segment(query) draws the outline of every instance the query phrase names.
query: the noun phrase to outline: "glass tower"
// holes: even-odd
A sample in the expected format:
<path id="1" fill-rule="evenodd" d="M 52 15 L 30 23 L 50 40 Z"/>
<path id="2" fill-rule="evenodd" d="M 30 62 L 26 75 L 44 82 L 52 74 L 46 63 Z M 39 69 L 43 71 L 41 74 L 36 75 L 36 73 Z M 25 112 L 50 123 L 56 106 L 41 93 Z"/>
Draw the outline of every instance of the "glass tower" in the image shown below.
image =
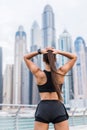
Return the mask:
<path id="1" fill-rule="evenodd" d="M 87 75 L 86 71 L 87 73 L 86 60 L 86 54 L 85 50 L 86 46 L 84 39 L 81 37 L 77 37 L 74 43 L 75 48 L 75 52 L 76 52 L 78 58 L 77 59 L 75 68 L 75 72 L 74 77 L 75 83 L 74 87 L 75 91 L 75 99 L 86 99 L 87 97 Z"/>
<path id="2" fill-rule="evenodd" d="M 2 96 L 3 92 L 3 88 L 2 75 L 2 48 L 0 46 L 0 102 L 1 104 L 3 99 L 2 98 L 3 94 Z"/>
<path id="3" fill-rule="evenodd" d="M 43 43 L 43 47 L 52 46 L 52 47 L 56 47 L 55 42 L 55 27 L 54 22 L 55 24 L 54 18 L 54 14 L 51 6 L 50 5 L 46 5 L 43 12 L 42 17 L 42 24 L 43 22 L 42 27 L 42 35 Z"/>
<path id="4" fill-rule="evenodd" d="M 31 34 L 31 46 L 30 51 L 37 51 L 37 49 L 41 48 L 41 41 L 42 43 L 41 38 L 42 40 L 41 35 L 41 30 L 37 22 L 35 20 L 33 24 L 32 23 Z M 30 94 L 30 104 L 37 104 L 40 99 L 37 86 L 36 85 L 35 78 L 30 71 L 30 77 L 29 75 L 30 79 L 30 92 L 29 90 Z M 41 69 L 41 55 L 36 55 L 38 56 L 33 57 L 32 60 L 35 64 L 37 64 Z"/>
<path id="5" fill-rule="evenodd" d="M 21 104 L 19 103 L 25 104 L 29 104 L 29 82 L 28 84 L 29 80 L 29 76 L 28 78 L 29 73 L 26 65 L 25 64 L 23 56 L 25 55 L 27 47 L 26 42 L 26 33 L 24 31 L 23 26 L 19 26 L 17 33 L 16 31 L 15 40 L 15 50 L 14 65 L 14 79 L 13 83 L 14 81 L 13 86 L 13 103 L 16 104 Z"/>
<path id="6" fill-rule="evenodd" d="M 72 96 L 74 96 L 73 92 L 74 94 L 73 85 L 72 70 L 71 70 L 65 75 L 71 75 L 69 76 L 65 76 L 64 84 L 63 85 L 63 90 L 64 102 L 65 104 L 69 104 L 70 99 L 75 98 Z M 71 49 L 72 41 L 71 37 L 67 30 L 63 30 L 65 31 L 60 35 L 58 45 L 59 50 L 70 52 L 73 51 Z M 59 55 L 59 64 L 58 62 L 59 66 L 63 66 L 64 64 L 68 62 L 69 59 L 67 57 Z"/>

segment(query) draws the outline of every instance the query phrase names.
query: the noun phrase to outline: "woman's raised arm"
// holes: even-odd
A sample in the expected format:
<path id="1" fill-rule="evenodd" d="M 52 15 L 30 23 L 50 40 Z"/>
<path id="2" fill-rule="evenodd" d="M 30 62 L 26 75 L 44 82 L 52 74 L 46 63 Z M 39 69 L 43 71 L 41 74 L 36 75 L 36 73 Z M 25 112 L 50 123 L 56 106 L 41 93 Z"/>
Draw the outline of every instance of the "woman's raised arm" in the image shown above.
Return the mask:
<path id="1" fill-rule="evenodd" d="M 37 77 L 39 72 L 42 71 L 40 69 L 31 59 L 39 54 L 43 54 L 47 53 L 47 50 L 45 49 L 41 49 L 43 50 L 38 49 L 38 50 L 34 52 L 30 52 L 30 53 L 25 55 L 24 58 L 24 60 L 27 66 L 32 73 Z"/>
<path id="2" fill-rule="evenodd" d="M 59 69 L 64 75 L 72 68 L 75 63 L 77 59 L 77 58 L 76 54 L 72 53 L 59 50 L 53 49 L 53 53 L 55 54 L 59 54 L 64 56 L 70 59 L 70 60 L 61 67 Z"/>

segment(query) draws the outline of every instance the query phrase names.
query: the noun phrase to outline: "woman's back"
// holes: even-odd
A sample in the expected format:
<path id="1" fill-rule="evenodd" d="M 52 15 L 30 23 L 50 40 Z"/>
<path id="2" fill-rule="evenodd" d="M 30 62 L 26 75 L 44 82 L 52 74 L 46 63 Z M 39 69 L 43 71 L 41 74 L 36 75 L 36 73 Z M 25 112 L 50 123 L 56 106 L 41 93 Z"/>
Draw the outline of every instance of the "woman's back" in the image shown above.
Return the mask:
<path id="1" fill-rule="evenodd" d="M 37 82 L 38 89 L 40 93 L 41 100 L 50 99 L 48 100 L 57 99 L 58 101 L 58 96 L 53 83 L 52 80 L 51 73 L 51 69 L 49 72 L 48 70 L 44 70 L 41 74 L 41 77 L 39 74 Z M 58 79 L 57 79 L 59 82 L 60 88 L 61 88 L 64 81 L 64 76 L 58 75 L 57 76 Z M 47 69 L 49 67 L 45 68 Z"/>
<path id="2" fill-rule="evenodd" d="M 34 130 L 48 130 L 48 125 L 50 122 L 54 124 L 54 126 L 55 130 L 59 130 L 59 129 L 63 130 L 67 130 L 69 129 L 68 125 L 68 121 L 67 121 L 69 117 L 67 112 L 62 102 L 59 101 L 62 99 L 61 94 L 61 89 L 62 85 L 60 85 L 64 83 L 64 77 L 67 72 L 72 68 L 77 58 L 76 55 L 68 52 L 65 52 L 51 48 L 45 48 L 47 49 L 40 50 L 40 48 L 37 52 L 33 52 L 25 56 L 24 59 L 26 63 L 26 64 L 34 76 L 35 76 L 36 80 L 39 90 L 41 98 L 41 100 L 37 107 L 35 114 L 35 126 Z M 45 72 L 42 71 L 37 65 L 33 63 L 30 59 L 38 54 L 42 54 L 45 56 L 43 60 L 45 64 Z M 65 56 L 70 59 L 68 62 L 58 69 L 57 70 L 55 64 L 56 60 L 55 55 L 58 54 Z M 49 71 L 51 72 L 46 72 Z"/>

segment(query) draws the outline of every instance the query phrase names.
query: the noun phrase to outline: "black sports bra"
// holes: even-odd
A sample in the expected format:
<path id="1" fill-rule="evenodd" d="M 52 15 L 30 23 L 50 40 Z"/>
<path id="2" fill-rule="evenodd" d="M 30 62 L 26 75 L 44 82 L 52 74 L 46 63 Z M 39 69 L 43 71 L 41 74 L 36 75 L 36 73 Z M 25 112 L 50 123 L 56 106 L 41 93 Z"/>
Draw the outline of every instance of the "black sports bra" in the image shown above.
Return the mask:
<path id="1" fill-rule="evenodd" d="M 47 82 L 45 84 L 41 85 L 37 85 L 38 87 L 38 89 L 40 93 L 47 92 L 56 92 L 56 91 L 52 82 L 51 76 L 51 72 L 44 70 L 45 73 L 47 78 Z"/>

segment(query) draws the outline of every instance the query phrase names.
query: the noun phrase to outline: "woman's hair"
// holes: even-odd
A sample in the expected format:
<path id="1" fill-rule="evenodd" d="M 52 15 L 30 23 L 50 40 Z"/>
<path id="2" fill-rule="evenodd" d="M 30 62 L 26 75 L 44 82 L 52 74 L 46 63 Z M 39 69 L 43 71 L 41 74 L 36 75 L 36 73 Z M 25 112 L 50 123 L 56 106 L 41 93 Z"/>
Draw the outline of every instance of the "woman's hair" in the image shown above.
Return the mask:
<path id="1" fill-rule="evenodd" d="M 51 52 L 53 51 L 49 50 L 48 49 L 48 53 L 43 55 L 43 59 L 45 63 L 50 65 L 51 71 L 51 75 L 53 84 L 57 93 L 59 100 L 63 101 L 61 100 L 63 100 L 62 97 L 61 92 L 62 94 L 61 89 L 61 84 L 58 84 L 58 76 L 57 78 L 58 73 L 60 76 L 61 74 L 57 72 L 56 65 L 55 66 L 56 59 L 56 55 Z"/>

